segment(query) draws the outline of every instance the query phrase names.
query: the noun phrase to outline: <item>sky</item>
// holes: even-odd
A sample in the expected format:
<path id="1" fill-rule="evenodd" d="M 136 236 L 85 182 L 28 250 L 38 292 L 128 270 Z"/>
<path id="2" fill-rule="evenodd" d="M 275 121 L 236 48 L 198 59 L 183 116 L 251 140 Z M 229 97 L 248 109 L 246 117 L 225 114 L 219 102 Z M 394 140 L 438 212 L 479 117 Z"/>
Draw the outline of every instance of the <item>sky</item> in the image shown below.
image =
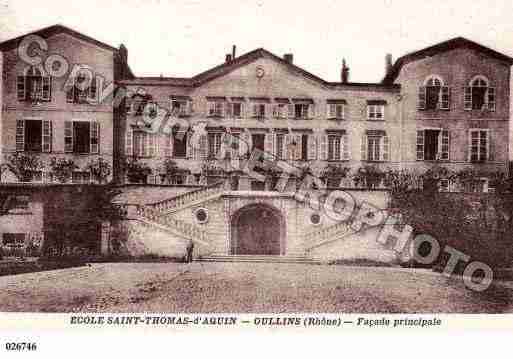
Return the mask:
<path id="1" fill-rule="evenodd" d="M 225 53 L 230 53 L 232 45 L 237 45 L 237 56 L 261 47 L 279 56 L 293 52 L 295 64 L 328 81 L 340 81 L 341 60 L 345 58 L 350 68 L 350 80 L 357 82 L 379 82 L 383 78 L 386 54 L 391 52 L 394 60 L 405 54 L 457 36 L 463 36 L 513 57 L 513 2 L 509 0 L 458 0 L 446 1 L 369 0 L 347 1 L 318 0 L 314 1 L 218 0 L 214 1 L 184 0 L 108 0 L 56 1 L 0 0 L 0 41 L 57 23 L 65 25 L 115 47 L 122 43 L 128 48 L 129 64 L 137 76 L 192 76 L 224 62 Z"/>

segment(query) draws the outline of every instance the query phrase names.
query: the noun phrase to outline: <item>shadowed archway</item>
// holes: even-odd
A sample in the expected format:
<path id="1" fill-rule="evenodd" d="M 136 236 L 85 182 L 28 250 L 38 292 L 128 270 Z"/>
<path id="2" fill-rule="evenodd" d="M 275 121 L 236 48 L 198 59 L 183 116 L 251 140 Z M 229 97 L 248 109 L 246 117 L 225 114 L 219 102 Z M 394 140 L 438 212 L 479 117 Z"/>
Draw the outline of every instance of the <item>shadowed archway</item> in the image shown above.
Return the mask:
<path id="1" fill-rule="evenodd" d="M 285 255 L 285 223 L 282 215 L 279 210 L 271 206 L 264 204 L 250 204 L 240 209 L 232 216 L 231 225 L 231 244 L 230 253 L 236 255 Z"/>

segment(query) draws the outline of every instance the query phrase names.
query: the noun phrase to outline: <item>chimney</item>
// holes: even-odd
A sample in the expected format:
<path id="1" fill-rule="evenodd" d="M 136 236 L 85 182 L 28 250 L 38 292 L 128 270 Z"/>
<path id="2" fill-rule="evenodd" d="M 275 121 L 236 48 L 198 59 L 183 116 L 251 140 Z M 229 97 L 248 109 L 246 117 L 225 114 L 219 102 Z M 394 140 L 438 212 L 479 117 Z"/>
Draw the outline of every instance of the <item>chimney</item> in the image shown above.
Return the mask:
<path id="1" fill-rule="evenodd" d="M 125 63 L 127 63 L 128 52 L 126 46 L 125 48 L 124 44 L 121 44 L 119 48 L 119 54 L 121 58 L 124 62 Z"/>
<path id="2" fill-rule="evenodd" d="M 232 55 L 230 54 L 226 54 L 225 61 L 225 63 L 230 63 L 232 60 Z"/>
<path id="3" fill-rule="evenodd" d="M 385 61 L 385 77 L 391 70 L 393 65 L 392 62 L 392 54 L 386 54 Z"/>
<path id="4" fill-rule="evenodd" d="M 232 55 L 231 57 L 234 61 L 236 57 L 236 45 L 233 45 L 232 48 Z"/>
<path id="5" fill-rule="evenodd" d="M 288 53 L 283 55 L 285 56 L 283 57 L 285 61 L 291 64 L 293 63 L 293 55 L 292 53 Z"/>
<path id="6" fill-rule="evenodd" d="M 351 70 L 347 67 L 345 59 L 343 59 L 341 73 L 341 82 L 344 84 L 348 83 L 349 79 L 349 70 Z"/>

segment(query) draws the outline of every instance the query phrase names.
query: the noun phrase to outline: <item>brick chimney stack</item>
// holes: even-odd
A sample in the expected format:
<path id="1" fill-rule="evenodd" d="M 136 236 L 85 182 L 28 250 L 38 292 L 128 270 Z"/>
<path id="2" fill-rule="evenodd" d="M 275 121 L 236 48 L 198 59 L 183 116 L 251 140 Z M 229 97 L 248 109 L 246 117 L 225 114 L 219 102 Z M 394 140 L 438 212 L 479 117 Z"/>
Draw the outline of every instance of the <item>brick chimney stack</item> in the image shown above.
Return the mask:
<path id="1" fill-rule="evenodd" d="M 232 60 L 235 60 L 236 56 L 236 45 L 233 45 L 232 48 L 232 57 L 231 55 Z"/>
<path id="2" fill-rule="evenodd" d="M 349 82 L 349 73 L 350 69 L 347 67 L 345 59 L 343 59 L 341 73 L 341 81 L 344 85 L 345 84 Z"/>
<path id="3" fill-rule="evenodd" d="M 392 54 L 386 54 L 385 61 L 385 77 L 391 70 L 393 65 L 392 60 Z"/>
<path id="4" fill-rule="evenodd" d="M 285 61 L 291 64 L 293 63 L 293 54 L 291 53 L 287 53 L 286 55 L 285 53 L 283 57 Z"/>
<path id="5" fill-rule="evenodd" d="M 230 63 L 232 60 L 232 55 L 230 54 L 226 54 L 225 61 L 225 63 Z"/>

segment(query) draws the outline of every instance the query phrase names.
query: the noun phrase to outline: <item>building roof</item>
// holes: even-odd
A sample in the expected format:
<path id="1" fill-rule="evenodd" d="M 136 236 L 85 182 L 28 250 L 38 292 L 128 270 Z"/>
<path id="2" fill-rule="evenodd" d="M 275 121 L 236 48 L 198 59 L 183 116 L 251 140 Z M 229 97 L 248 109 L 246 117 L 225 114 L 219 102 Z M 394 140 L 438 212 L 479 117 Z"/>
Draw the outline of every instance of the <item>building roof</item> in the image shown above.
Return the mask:
<path id="1" fill-rule="evenodd" d="M 477 43 L 462 37 L 457 37 L 431 46 L 405 55 L 397 59 L 397 60 L 388 72 L 382 82 L 385 84 L 391 84 L 394 82 L 403 66 L 409 63 L 426 57 L 430 57 L 440 53 L 446 52 L 458 48 L 468 48 L 485 54 L 490 57 L 497 59 L 513 66 L 513 58 Z"/>
<path id="2" fill-rule="evenodd" d="M 118 50 L 112 46 L 97 40 L 84 34 L 63 25 L 57 24 L 51 26 L 40 29 L 5 41 L 0 43 L 0 50 L 9 50 L 13 48 L 17 47 L 20 41 L 27 36 L 32 35 L 36 35 L 40 36 L 44 38 L 48 38 L 56 34 L 65 33 L 82 40 L 93 44 L 104 49 L 115 52 Z"/>
<path id="3" fill-rule="evenodd" d="M 230 72 L 236 69 L 246 65 L 260 58 L 266 57 L 283 64 L 293 71 L 322 85 L 328 87 L 350 87 L 363 88 L 367 87 L 380 88 L 399 88 L 399 85 L 379 83 L 356 83 L 350 82 L 346 83 L 338 82 L 329 82 L 313 74 L 298 66 L 291 63 L 263 48 L 259 48 L 235 58 L 228 62 L 225 62 L 210 69 L 189 78 L 177 77 L 136 77 L 132 79 L 119 81 L 119 83 L 127 85 L 138 85 L 173 86 L 196 87 L 215 79 L 225 75 Z"/>

